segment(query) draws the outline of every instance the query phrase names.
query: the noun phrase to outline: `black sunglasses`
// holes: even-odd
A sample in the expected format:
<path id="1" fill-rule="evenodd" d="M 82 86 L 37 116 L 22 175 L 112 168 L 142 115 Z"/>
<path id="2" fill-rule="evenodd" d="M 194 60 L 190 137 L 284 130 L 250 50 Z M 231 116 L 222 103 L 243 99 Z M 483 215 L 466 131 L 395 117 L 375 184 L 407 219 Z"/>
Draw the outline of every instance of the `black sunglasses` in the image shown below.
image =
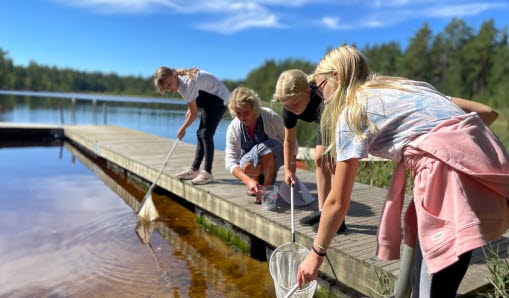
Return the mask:
<path id="1" fill-rule="evenodd" d="M 323 80 L 314 90 L 314 93 L 317 95 L 323 100 L 325 99 L 323 93 L 320 89 L 325 84 L 327 80 Z"/>

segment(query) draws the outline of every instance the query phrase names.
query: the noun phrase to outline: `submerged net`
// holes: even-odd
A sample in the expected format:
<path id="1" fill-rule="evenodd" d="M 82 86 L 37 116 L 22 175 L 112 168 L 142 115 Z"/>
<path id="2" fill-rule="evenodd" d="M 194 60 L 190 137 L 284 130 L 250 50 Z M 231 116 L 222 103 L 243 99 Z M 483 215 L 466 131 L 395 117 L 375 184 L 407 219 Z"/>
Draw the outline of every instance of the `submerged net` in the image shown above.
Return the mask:
<path id="1" fill-rule="evenodd" d="M 308 255 L 310 251 L 306 248 L 298 243 L 290 242 L 277 247 L 272 254 L 269 261 L 269 267 L 272 278 L 273 278 L 277 297 L 282 298 L 286 296 L 297 282 L 297 268 Z M 317 283 L 316 279 L 310 283 L 303 284 L 301 290 L 297 289 L 293 294 L 292 297 L 313 297 Z"/>
<path id="2" fill-rule="evenodd" d="M 138 216 L 141 221 L 151 222 L 159 218 L 159 214 L 154 204 L 152 197 L 148 197 L 138 213 Z M 151 192 L 146 195 L 151 196 Z"/>

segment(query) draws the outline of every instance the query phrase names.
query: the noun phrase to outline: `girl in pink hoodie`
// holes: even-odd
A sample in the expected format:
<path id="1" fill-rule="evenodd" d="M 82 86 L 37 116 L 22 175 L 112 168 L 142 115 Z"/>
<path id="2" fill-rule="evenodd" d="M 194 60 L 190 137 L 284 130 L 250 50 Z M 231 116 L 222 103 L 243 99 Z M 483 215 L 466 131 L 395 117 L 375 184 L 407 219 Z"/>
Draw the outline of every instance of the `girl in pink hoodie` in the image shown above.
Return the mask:
<path id="1" fill-rule="evenodd" d="M 414 284 L 414 297 L 454 297 L 458 287 L 468 267 L 472 250 L 500 237 L 509 228 L 509 156 L 497 138 L 482 121 L 491 124 L 498 116 L 487 107 L 468 101 L 444 96 L 431 85 L 402 78 L 380 76 L 371 74 L 365 57 L 355 47 L 341 46 L 327 53 L 316 68 L 316 84 L 320 85 L 326 102 L 320 125 L 325 136 L 335 136 L 322 142 L 328 151 L 336 150 L 337 164 L 332 189 L 325 202 L 319 228 L 311 252 L 299 267 L 298 274 L 299 286 L 316 278 L 327 249 L 349 208 L 351 194 L 360 158 L 365 158 L 369 154 L 393 160 L 399 163 L 393 176 L 380 221 L 377 257 L 387 260 L 399 258 L 401 239 L 401 218 L 403 203 L 406 168 L 412 171 L 414 178 L 414 198 L 406 212 L 404 224 L 404 241 L 420 252 L 415 255 L 423 257 L 415 262 L 420 270 Z"/>

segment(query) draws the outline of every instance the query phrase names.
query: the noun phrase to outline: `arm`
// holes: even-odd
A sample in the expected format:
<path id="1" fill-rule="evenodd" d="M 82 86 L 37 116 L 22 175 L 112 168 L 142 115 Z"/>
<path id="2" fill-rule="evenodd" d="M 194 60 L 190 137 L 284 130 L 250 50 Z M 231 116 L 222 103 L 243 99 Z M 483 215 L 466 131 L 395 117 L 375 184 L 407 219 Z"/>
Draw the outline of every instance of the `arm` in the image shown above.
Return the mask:
<path id="1" fill-rule="evenodd" d="M 285 181 L 289 186 L 291 182 L 295 183 L 295 152 L 298 150 L 296 136 L 296 128 L 288 129 L 285 127 L 283 119 L 277 113 L 270 109 L 266 117 L 270 117 L 270 129 L 271 133 L 268 135 L 274 137 L 283 144 L 284 163 Z M 267 125 L 264 125 L 265 129 L 267 130 Z"/>
<path id="2" fill-rule="evenodd" d="M 238 133 L 239 131 L 235 129 L 237 124 L 238 124 L 237 119 L 234 119 L 227 129 L 226 139 L 225 158 L 225 165 L 227 170 L 231 172 L 234 176 L 245 184 L 250 191 L 258 192 L 259 185 L 256 181 L 252 179 L 242 171 L 239 165 L 240 155 L 241 150 L 240 146 L 240 142 L 238 138 Z"/>
<path id="3" fill-rule="evenodd" d="M 247 186 L 248 190 L 258 193 L 260 184 L 254 180 L 243 172 L 240 168 L 241 167 L 235 167 L 232 173 L 235 177 L 241 181 Z"/>
<path id="4" fill-rule="evenodd" d="M 296 127 L 294 127 L 289 129 L 285 127 L 284 148 L 284 162 L 285 182 L 289 185 L 296 182 L 295 175 L 295 155 L 296 133 Z"/>
<path id="5" fill-rule="evenodd" d="M 327 251 L 317 246 L 317 244 L 323 247 L 327 248 L 331 242 L 342 221 L 344 220 L 350 204 L 350 199 L 359 162 L 359 158 L 353 158 L 348 160 L 336 163 L 336 174 L 333 182 L 332 189 L 324 203 L 323 209 L 318 231 L 313 244 L 314 249 L 321 253 Z M 297 277 L 298 287 L 301 288 L 303 283 L 312 281 L 317 278 L 319 268 L 323 262 L 323 258 L 312 251 L 300 265 L 298 269 L 298 275 Z"/>
<path id="6" fill-rule="evenodd" d="M 186 130 L 194 121 L 197 117 L 198 113 L 198 109 L 197 105 L 196 100 L 187 103 L 188 107 L 186 114 L 185 120 L 178 132 L 177 137 L 181 139 L 185 136 Z"/>
<path id="7" fill-rule="evenodd" d="M 237 138 L 237 133 L 236 126 L 238 120 L 235 118 L 230 124 L 227 129 L 226 136 L 225 159 L 225 164 L 226 170 L 233 174 L 234 168 L 239 167 L 240 169 L 239 162 L 241 151 L 241 146 L 240 142 Z"/>
<path id="8" fill-rule="evenodd" d="M 468 113 L 472 112 L 476 112 L 484 123 L 489 126 L 498 118 L 498 113 L 488 106 L 481 103 L 464 99 L 453 97 L 451 97 L 452 102 Z"/>

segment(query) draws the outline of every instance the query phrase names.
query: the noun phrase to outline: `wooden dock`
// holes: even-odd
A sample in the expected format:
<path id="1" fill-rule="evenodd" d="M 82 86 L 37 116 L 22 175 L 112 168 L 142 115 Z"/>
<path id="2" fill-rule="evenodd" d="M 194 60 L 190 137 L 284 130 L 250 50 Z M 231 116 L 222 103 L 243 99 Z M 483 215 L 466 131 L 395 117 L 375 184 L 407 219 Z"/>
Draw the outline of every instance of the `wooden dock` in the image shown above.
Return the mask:
<path id="1" fill-rule="evenodd" d="M 64 135 L 63 127 L 56 125 L 32 124 L 20 124 L 0 122 L 0 148 L 12 147 L 16 147 L 41 146 L 41 145 L 48 146 L 52 146 L 57 145 L 63 141 Z"/>
<path id="2" fill-rule="evenodd" d="M 290 211 L 289 204 L 279 201 L 277 211 L 265 211 L 261 206 L 251 203 L 251 197 L 247 196 L 245 186 L 228 172 L 224 166 L 224 151 L 216 151 L 213 170 L 215 183 L 199 186 L 193 185 L 188 181 L 181 181 L 172 175 L 176 172 L 188 168 L 194 156 L 195 144 L 180 143 L 177 147 L 158 183 L 159 186 L 249 233 L 276 247 L 291 240 Z M 373 289 L 377 289 L 378 275 L 383 274 L 393 281 L 398 278 L 400 261 L 380 261 L 375 257 L 376 239 L 379 217 L 387 190 L 356 183 L 352 195 L 351 206 L 346 219 L 348 229 L 345 234 L 336 236 L 328 252 L 329 264 L 326 260 L 320 270 L 333 279 L 336 274 L 340 282 L 368 296 L 373 296 Z M 166 155 L 175 141 L 173 140 L 116 126 L 62 126 L 67 139 L 93 153 L 149 181 L 154 180 Z M 467 294 L 489 283 L 486 278 L 489 274 L 484 261 L 482 250 L 476 250 L 468 271 L 459 289 L 459 294 Z M 296 241 L 307 247 L 311 246 L 315 234 L 311 227 L 299 225 L 298 220 L 316 209 L 316 202 L 305 207 L 295 208 L 296 232 Z M 316 196 L 315 173 L 299 170 L 296 174 Z M 508 259 L 509 232 L 502 239 L 496 242 L 503 258 Z M 281 168 L 277 181 L 282 181 L 283 173 Z"/>

